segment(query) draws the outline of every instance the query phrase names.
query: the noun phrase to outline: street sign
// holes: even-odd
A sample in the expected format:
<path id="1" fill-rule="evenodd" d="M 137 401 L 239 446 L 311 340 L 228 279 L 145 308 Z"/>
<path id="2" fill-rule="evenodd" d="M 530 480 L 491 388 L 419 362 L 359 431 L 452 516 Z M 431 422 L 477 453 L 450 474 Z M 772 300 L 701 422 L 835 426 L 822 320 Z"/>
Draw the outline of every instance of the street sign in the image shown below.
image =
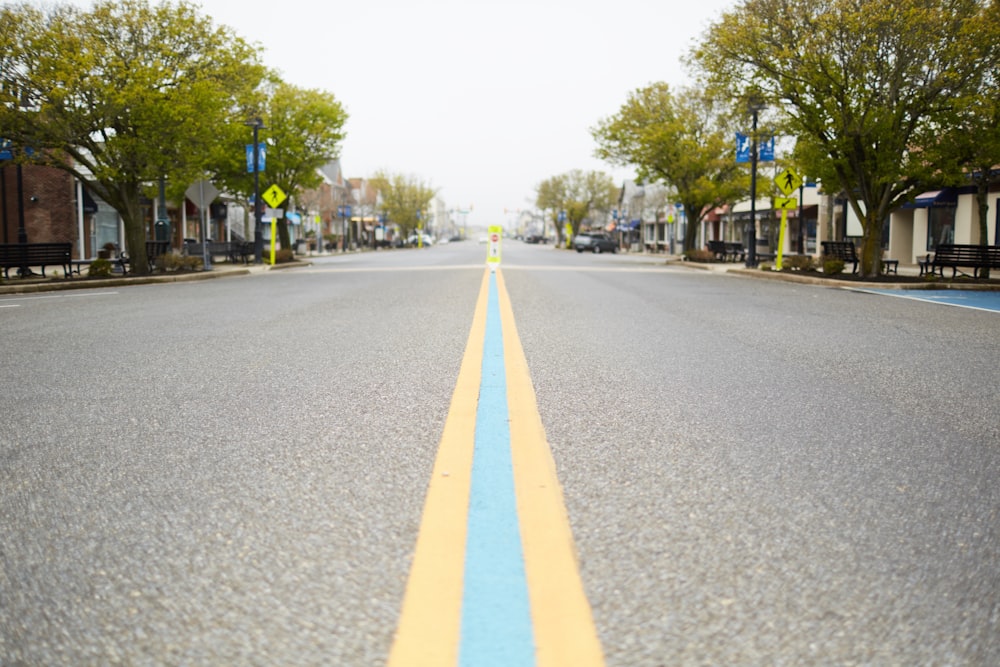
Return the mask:
<path id="1" fill-rule="evenodd" d="M 208 180 L 201 180 L 189 186 L 185 192 L 185 196 L 203 210 L 207 208 L 212 202 L 219 195 L 220 191 Z"/>
<path id="2" fill-rule="evenodd" d="M 778 187 L 786 196 L 790 195 L 803 184 L 802 178 L 790 168 L 787 168 L 773 180 Z"/>
<path id="3" fill-rule="evenodd" d="M 793 210 L 797 208 L 798 202 L 795 197 L 776 197 L 774 200 L 774 208 L 777 210 Z"/>
<path id="4" fill-rule="evenodd" d="M 502 227 L 497 225 L 492 225 L 488 227 L 488 251 L 487 262 L 492 271 L 500 263 L 501 251 L 500 247 L 502 231 Z"/>
<path id="5" fill-rule="evenodd" d="M 280 187 L 275 184 L 266 190 L 262 195 L 262 199 L 272 208 L 276 208 L 286 199 L 286 195 Z"/>

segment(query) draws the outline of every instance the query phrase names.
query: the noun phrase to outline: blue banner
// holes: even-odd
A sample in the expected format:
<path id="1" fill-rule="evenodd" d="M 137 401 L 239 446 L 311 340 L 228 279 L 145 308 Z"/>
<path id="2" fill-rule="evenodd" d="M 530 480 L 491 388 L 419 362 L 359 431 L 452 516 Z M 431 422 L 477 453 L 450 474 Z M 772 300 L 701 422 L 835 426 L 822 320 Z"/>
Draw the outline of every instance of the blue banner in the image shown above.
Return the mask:
<path id="1" fill-rule="evenodd" d="M 736 163 L 749 163 L 751 160 L 751 142 L 749 136 L 741 133 L 736 133 Z M 771 162 L 775 160 L 775 137 L 773 136 L 768 139 L 760 143 L 758 151 L 758 161 L 763 162 Z"/>
<path id="2" fill-rule="evenodd" d="M 751 150 L 749 136 L 738 132 L 736 134 L 736 163 L 749 163 Z"/>
<path id="3" fill-rule="evenodd" d="M 265 171 L 266 159 L 266 143 L 258 143 L 258 161 L 257 172 L 261 172 Z M 246 147 L 246 155 L 247 169 L 248 173 L 254 173 L 253 157 L 254 151 L 253 144 L 248 144 Z"/>
<path id="4" fill-rule="evenodd" d="M 773 135 L 769 140 L 765 140 L 760 144 L 759 155 L 759 160 L 762 162 L 773 162 L 775 159 L 775 138 Z"/>

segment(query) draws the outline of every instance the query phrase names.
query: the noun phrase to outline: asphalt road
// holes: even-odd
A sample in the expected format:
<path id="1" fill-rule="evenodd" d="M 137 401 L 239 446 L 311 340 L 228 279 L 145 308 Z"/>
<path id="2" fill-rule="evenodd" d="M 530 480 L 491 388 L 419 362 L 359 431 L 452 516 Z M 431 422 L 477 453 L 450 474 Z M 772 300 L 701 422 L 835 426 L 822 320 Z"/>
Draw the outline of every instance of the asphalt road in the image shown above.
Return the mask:
<path id="1" fill-rule="evenodd" d="M 652 258 L 572 253 L 507 241 L 502 268 L 569 512 L 585 586 L 608 665 L 1000 665 L 1000 415 L 998 314 L 876 295 L 671 268 Z M 0 664 L 383 665 L 390 648 L 429 476 L 466 341 L 484 266 L 485 246 L 461 242 L 433 248 L 320 258 L 309 268 L 209 281 L 0 297 L 0 381 L 5 399 L 0 440 Z"/>

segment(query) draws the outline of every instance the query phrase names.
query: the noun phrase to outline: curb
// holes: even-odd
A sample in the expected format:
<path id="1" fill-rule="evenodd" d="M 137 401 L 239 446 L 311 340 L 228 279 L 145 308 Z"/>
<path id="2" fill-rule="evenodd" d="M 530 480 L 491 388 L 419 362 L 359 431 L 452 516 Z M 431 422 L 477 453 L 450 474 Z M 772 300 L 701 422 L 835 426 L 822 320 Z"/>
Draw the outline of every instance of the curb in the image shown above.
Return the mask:
<path id="1" fill-rule="evenodd" d="M 303 261 L 295 261 L 272 266 L 267 265 L 238 268 L 215 269 L 181 274 L 153 275 L 110 278 L 53 278 L 38 282 L 17 283 L 18 278 L 6 281 L 0 287 L 0 295 L 23 294 L 70 290 L 91 289 L 99 289 L 137 285 L 190 282 L 249 275 L 253 273 L 262 273 L 274 270 L 280 270 L 311 266 L 313 262 Z"/>

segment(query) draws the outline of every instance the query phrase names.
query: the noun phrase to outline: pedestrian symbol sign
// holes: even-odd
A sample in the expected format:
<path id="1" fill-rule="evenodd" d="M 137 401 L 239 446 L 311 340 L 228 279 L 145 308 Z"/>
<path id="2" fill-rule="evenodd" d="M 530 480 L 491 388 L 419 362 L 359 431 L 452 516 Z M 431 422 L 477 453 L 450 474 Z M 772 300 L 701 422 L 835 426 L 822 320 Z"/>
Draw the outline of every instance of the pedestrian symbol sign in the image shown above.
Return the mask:
<path id="1" fill-rule="evenodd" d="M 791 168 L 787 168 L 773 180 L 778 187 L 786 196 L 790 195 L 801 186 L 803 182 L 800 176 L 794 172 Z"/>
<path id="2" fill-rule="evenodd" d="M 277 208 L 286 198 L 286 194 L 275 184 L 266 190 L 262 195 L 263 200 L 272 208 Z"/>

